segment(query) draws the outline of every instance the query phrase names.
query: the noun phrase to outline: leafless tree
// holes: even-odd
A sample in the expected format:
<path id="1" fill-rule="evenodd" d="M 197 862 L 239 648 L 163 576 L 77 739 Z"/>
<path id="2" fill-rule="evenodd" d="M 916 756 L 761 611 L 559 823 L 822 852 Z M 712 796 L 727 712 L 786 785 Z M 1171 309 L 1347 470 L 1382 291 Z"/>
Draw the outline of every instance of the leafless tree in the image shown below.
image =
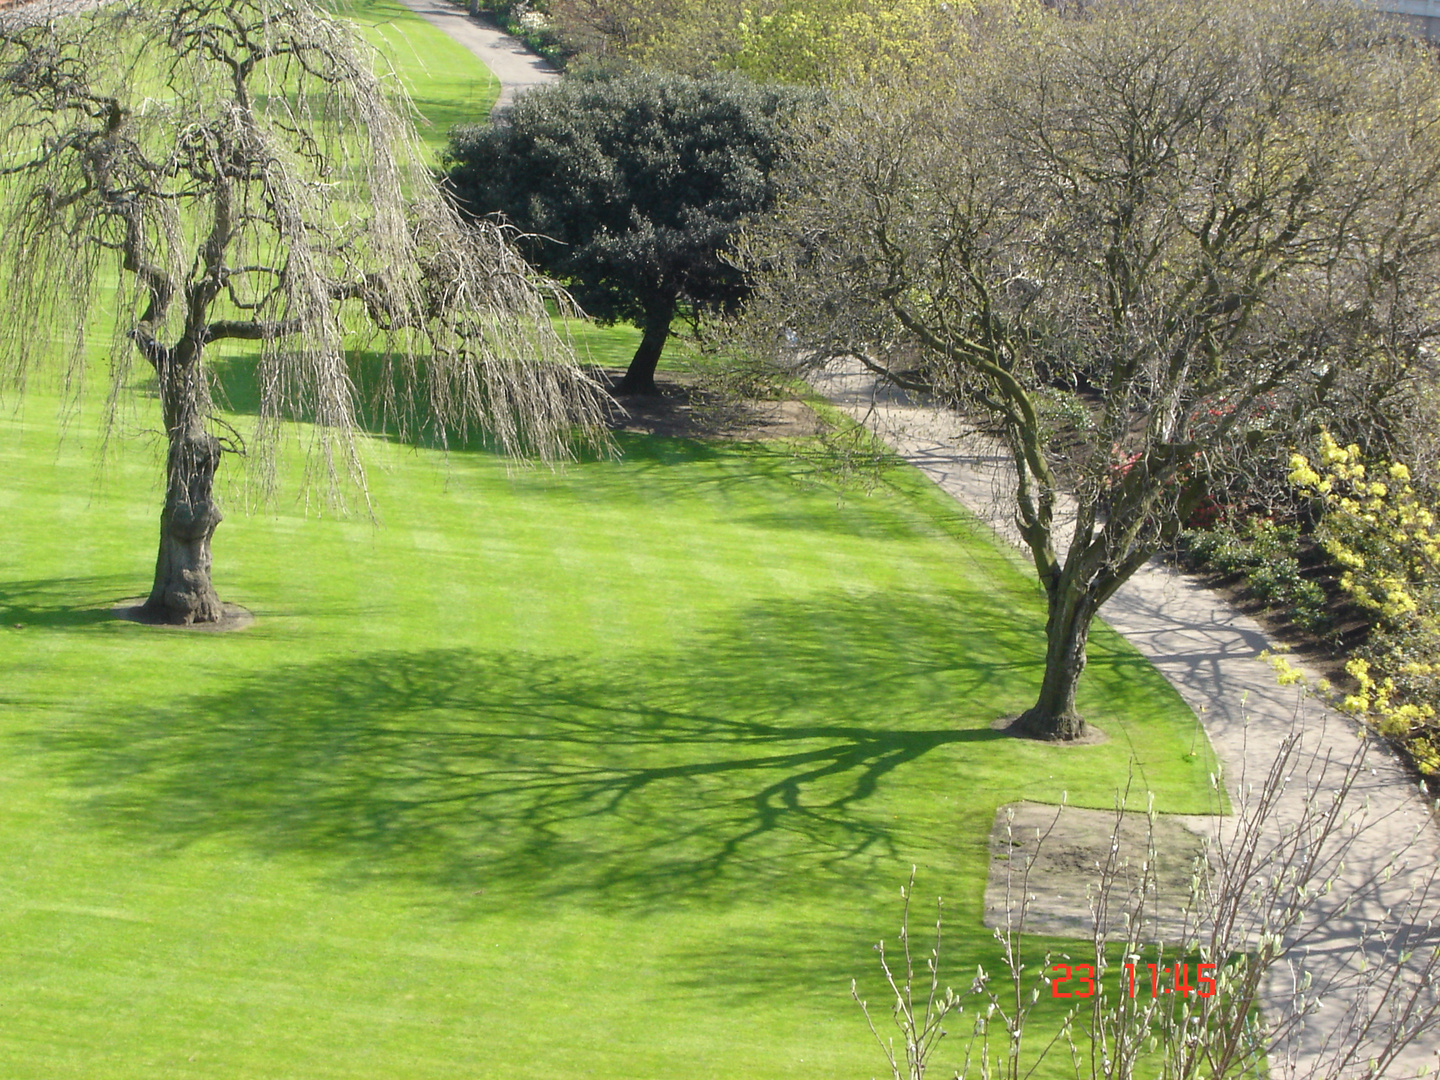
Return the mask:
<path id="1" fill-rule="evenodd" d="M 1247 0 L 1138 0 L 1099 4 L 1079 18 L 1014 3 L 974 20 L 973 47 L 919 86 L 881 88 L 838 109 L 817 133 L 786 209 L 754 233 L 744 257 L 759 279 L 756 319 L 766 340 L 811 357 L 858 356 L 887 376 L 904 369 L 957 408 L 994 426 L 1014 460 L 1016 520 L 1048 599 L 1047 656 L 1041 691 L 1019 726 L 1039 738 L 1074 739 L 1085 730 L 1074 703 L 1092 618 L 1117 587 L 1172 538 L 1197 502 L 1263 456 L 1274 457 L 1362 369 L 1413 365 L 1438 334 L 1436 254 L 1440 231 L 1440 71 L 1418 42 L 1394 33 L 1359 5 Z M 1078 512 L 1067 548 L 1056 509 L 1072 495 Z"/>
<path id="2" fill-rule="evenodd" d="M 217 342 L 253 341 L 261 397 L 256 431 L 246 448 L 263 477 L 271 476 L 283 416 L 304 415 L 316 424 L 316 462 L 325 487 L 364 482 L 355 436 L 362 397 L 346 349 L 373 349 L 385 358 L 373 392 L 379 416 L 408 433 L 446 437 L 486 427 L 505 450 L 553 458 L 567 454 L 575 436 L 599 431 L 596 393 L 549 327 L 545 288 L 497 230 L 465 226 L 446 203 L 428 172 L 395 79 L 381 73 L 350 27 L 307 0 L 121 0 L 95 9 L 59 15 L 24 6 L 0 17 L 0 271 L 7 285 L 0 373 L 20 389 L 38 363 L 59 358 L 76 380 L 87 366 L 86 335 L 102 325 L 102 294 L 115 289 L 111 415 L 138 356 L 154 370 L 168 446 L 166 493 L 154 586 L 145 608 L 156 619 L 185 624 L 218 620 L 223 610 L 211 582 L 210 539 L 221 517 L 212 486 L 223 455 L 243 444 L 215 415 L 205 356 Z"/>

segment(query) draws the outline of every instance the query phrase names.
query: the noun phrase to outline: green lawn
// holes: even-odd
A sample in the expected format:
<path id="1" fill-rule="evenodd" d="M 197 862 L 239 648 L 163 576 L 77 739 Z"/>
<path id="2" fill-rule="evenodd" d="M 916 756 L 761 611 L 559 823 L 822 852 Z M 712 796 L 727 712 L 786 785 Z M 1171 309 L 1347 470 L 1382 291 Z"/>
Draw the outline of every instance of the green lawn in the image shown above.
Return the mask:
<path id="1" fill-rule="evenodd" d="M 920 896 L 947 897 L 949 955 L 959 984 L 995 949 L 980 921 L 987 829 L 997 804 L 1023 797 L 1108 807 L 1133 758 L 1162 812 L 1210 809 L 1209 756 L 1189 711 L 1135 652 L 1104 629 L 1094 634 L 1081 707 L 1112 738 L 1104 746 L 1058 749 L 1003 739 L 988 724 L 1029 704 L 1038 683 L 1044 615 L 1035 586 L 1012 559 L 914 472 L 898 468 L 869 495 L 817 486 L 784 446 L 625 439 L 622 459 L 582 462 L 561 472 L 515 469 L 480 449 L 443 454 L 376 438 L 365 453 L 381 525 L 288 501 L 247 518 L 235 492 L 215 545 L 220 592 L 257 613 L 252 629 L 219 636 L 114 622 L 109 607 L 148 588 L 162 484 L 153 401 L 141 396 L 103 473 L 95 466 L 96 418 L 89 402 L 73 414 L 39 384 L 22 411 L 0 411 L 0 1075 L 11 1078 L 644 1078 L 868 1077 L 882 1065 L 848 993 L 852 976 L 881 1004 L 871 943 L 896 931 L 899 886 L 917 864 Z M 394 14 L 387 32 L 417 41 L 423 26 Z"/>
<path id="2" fill-rule="evenodd" d="M 141 440 L 97 476 L 83 416 L 57 454 L 52 400 L 37 398 L 0 428 L 0 618 L 0 783 L 3 910 L 0 1054 L 7 1076 L 751 1077 L 869 1075 L 877 1061 L 846 993 L 852 975 L 873 983 L 871 940 L 894 932 L 897 888 L 915 862 L 924 894 L 946 895 L 956 968 L 992 951 L 978 921 L 985 866 L 983 836 L 997 803 L 1024 797 L 1106 806 L 1133 753 L 1164 811 L 1206 809 L 1208 760 L 1186 761 L 1195 721 L 1146 664 L 1106 631 L 1095 636 L 1083 707 L 1113 738 L 1104 746 L 1059 750 L 999 738 L 988 721 L 1026 705 L 1036 685 L 1043 621 L 1034 586 L 955 510 L 908 471 L 863 498 L 807 485 L 783 448 L 627 440 L 624 459 L 518 473 L 483 452 L 436 453 L 376 442 L 369 457 L 383 527 L 283 507 L 251 518 L 234 511 L 217 536 L 218 586 L 259 616 L 254 628 L 225 636 L 111 622 L 107 606 L 146 588 L 154 543 L 158 464 Z"/>
<path id="3" fill-rule="evenodd" d="M 378 49 L 396 71 L 424 121 L 420 125 L 420 135 L 433 154 L 445 147 L 452 125 L 485 121 L 499 93 L 499 82 L 468 51 L 394 0 L 338 0 L 338 8 L 359 25 L 366 40 Z"/>
<path id="4" fill-rule="evenodd" d="M 629 323 L 600 326 L 590 321 L 579 319 L 557 320 L 557 329 L 569 338 L 582 363 L 621 369 L 627 368 L 640 342 L 642 334 L 639 328 Z M 668 371 L 692 369 L 704 363 L 704 359 L 691 339 L 673 331 L 659 362 L 659 370 Z"/>

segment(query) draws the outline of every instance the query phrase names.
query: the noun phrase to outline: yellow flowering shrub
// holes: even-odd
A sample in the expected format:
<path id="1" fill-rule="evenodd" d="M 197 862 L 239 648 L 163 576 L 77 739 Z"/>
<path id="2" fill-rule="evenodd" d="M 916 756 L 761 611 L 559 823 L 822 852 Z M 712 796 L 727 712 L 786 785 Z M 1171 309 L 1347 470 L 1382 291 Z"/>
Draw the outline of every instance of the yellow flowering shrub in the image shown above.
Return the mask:
<path id="1" fill-rule="evenodd" d="M 879 74 L 918 70 L 933 62 L 935 52 L 956 36 L 956 15 L 972 6 L 968 0 L 790 0 L 768 10 L 747 7 L 738 28 L 738 48 L 720 64 L 762 81 L 781 81 L 826 87 Z"/>
<path id="2" fill-rule="evenodd" d="M 1340 571 L 1339 585 L 1374 618 L 1370 639 L 1345 666 L 1357 688 L 1341 700 L 1340 708 L 1366 720 L 1376 730 L 1406 747 L 1423 773 L 1440 773 L 1440 730 L 1436 707 L 1440 702 L 1440 532 L 1431 494 L 1414 486 L 1409 468 L 1401 463 L 1366 463 L 1356 445 L 1341 446 L 1324 431 L 1316 463 L 1297 453 L 1291 457 L 1289 479 L 1297 488 L 1324 501 L 1324 513 L 1317 537 Z"/>

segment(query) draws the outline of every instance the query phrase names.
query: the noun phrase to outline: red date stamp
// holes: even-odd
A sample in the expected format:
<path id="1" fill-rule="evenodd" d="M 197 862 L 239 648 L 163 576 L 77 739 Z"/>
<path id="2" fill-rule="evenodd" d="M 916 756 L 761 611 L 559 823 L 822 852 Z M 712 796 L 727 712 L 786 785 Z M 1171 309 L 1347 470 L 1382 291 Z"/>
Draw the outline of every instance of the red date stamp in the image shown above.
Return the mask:
<path id="1" fill-rule="evenodd" d="M 1142 970 L 1137 978 L 1138 965 L 1127 963 L 1122 968 L 1126 977 L 1122 980 L 1121 991 L 1127 990 L 1132 999 L 1148 988 L 1153 999 L 1167 994 L 1188 995 L 1193 992 L 1199 997 L 1210 997 L 1216 993 L 1216 983 L 1211 973 L 1218 967 L 1215 963 L 1204 963 L 1197 965 L 1195 984 L 1190 982 L 1191 964 L 1179 963 L 1167 966 L 1152 964 L 1143 965 L 1148 971 L 1148 979 Z M 1052 998 L 1087 998 L 1097 992 L 1093 965 L 1056 963 L 1051 968 Z M 1074 983 L 1069 989 L 1064 989 L 1065 985 Z"/>

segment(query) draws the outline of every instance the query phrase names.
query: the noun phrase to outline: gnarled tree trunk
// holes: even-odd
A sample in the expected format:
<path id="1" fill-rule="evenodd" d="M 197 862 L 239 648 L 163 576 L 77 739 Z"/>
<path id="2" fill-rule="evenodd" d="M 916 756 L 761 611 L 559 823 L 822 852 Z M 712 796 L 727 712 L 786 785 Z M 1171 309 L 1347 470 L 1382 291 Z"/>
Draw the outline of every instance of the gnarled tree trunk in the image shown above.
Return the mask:
<path id="1" fill-rule="evenodd" d="M 1052 741 L 1067 741 L 1081 738 L 1086 733 L 1086 724 L 1075 708 L 1076 689 L 1087 660 L 1086 650 L 1089 628 L 1098 607 L 1083 589 L 1066 580 L 1067 575 L 1062 574 L 1049 598 L 1046 662 L 1041 689 L 1036 703 L 1019 717 L 1015 726 L 1022 734 Z"/>
<path id="2" fill-rule="evenodd" d="M 213 495 L 213 482 L 222 452 L 221 443 L 204 428 L 198 347 L 191 350 L 176 349 L 176 356 L 157 366 L 169 441 L 166 498 L 161 517 L 160 539 L 153 588 L 143 609 L 155 620 L 182 625 L 220 621 L 224 608 L 211 583 L 211 538 L 222 517 Z"/>
<path id="3" fill-rule="evenodd" d="M 615 387 L 614 392 L 622 394 L 655 395 L 658 391 L 654 379 L 656 369 L 670 330 L 677 304 L 676 297 L 665 297 L 647 304 L 646 308 L 642 340 L 621 382 Z"/>
<path id="4" fill-rule="evenodd" d="M 211 583 L 211 538 L 222 517 L 213 498 L 213 478 L 221 453 L 219 441 L 203 431 L 172 441 L 166 499 L 161 517 L 160 540 L 153 587 L 145 606 L 148 613 L 162 621 L 185 625 L 218 621 L 223 616 L 223 606 Z"/>

